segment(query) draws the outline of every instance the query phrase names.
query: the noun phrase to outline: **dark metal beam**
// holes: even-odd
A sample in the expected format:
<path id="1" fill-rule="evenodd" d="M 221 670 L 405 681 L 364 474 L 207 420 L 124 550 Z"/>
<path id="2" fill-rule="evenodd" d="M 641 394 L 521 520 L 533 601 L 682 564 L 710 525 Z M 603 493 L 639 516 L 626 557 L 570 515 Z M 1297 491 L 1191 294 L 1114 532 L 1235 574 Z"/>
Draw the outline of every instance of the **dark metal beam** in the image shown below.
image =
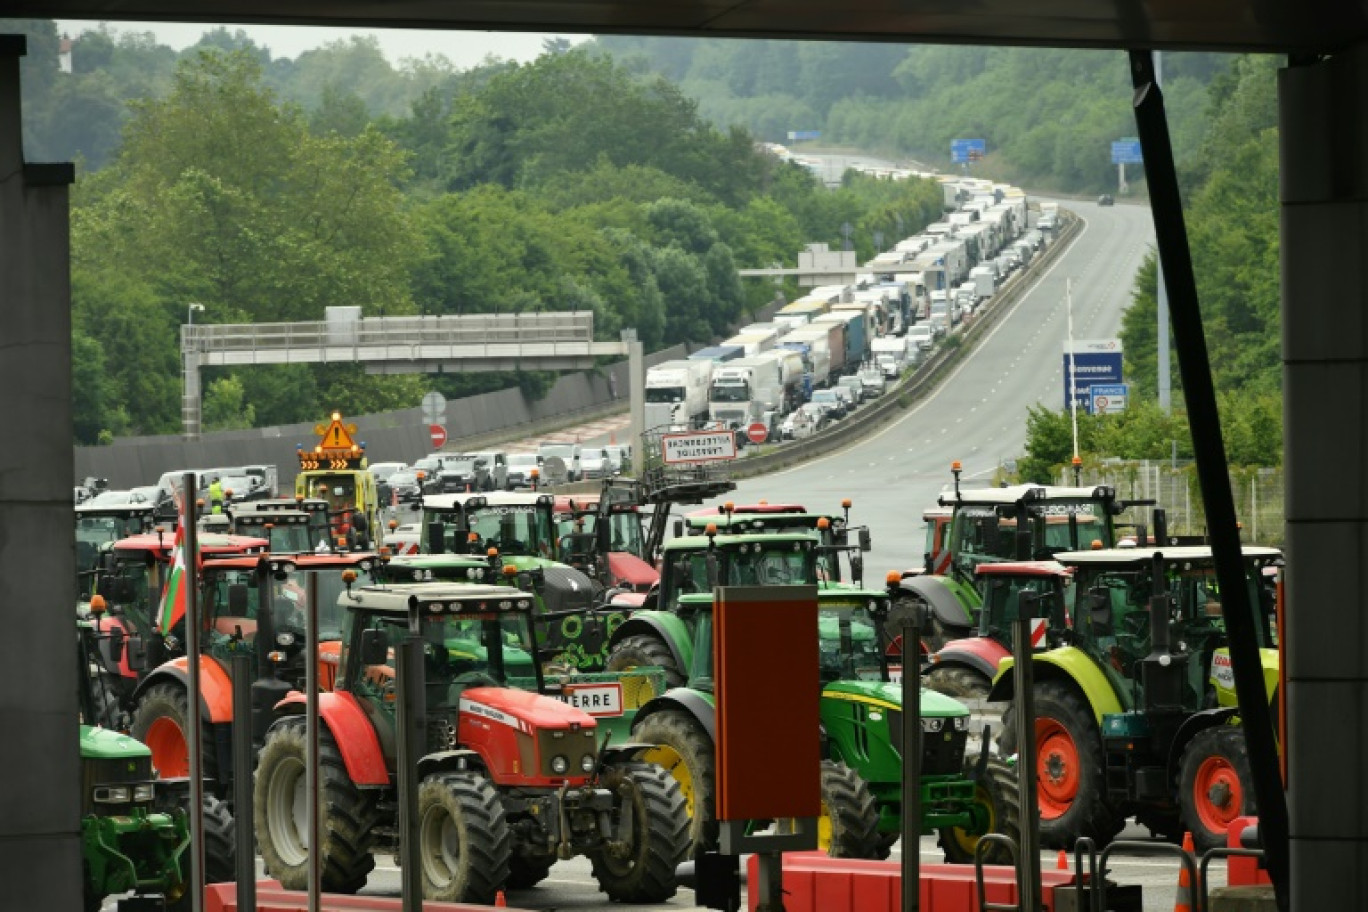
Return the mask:
<path id="1" fill-rule="evenodd" d="M 1288 808 L 1281 778 L 1270 710 L 1263 680 L 1253 609 L 1250 602 L 1227 463 L 1163 100 L 1150 51 L 1130 52 L 1136 116 L 1160 259 L 1168 295 L 1181 379 L 1222 603 L 1243 727 L 1251 759 L 1254 790 L 1259 810 L 1261 837 L 1280 910 L 1287 912 L 1289 892 Z"/>

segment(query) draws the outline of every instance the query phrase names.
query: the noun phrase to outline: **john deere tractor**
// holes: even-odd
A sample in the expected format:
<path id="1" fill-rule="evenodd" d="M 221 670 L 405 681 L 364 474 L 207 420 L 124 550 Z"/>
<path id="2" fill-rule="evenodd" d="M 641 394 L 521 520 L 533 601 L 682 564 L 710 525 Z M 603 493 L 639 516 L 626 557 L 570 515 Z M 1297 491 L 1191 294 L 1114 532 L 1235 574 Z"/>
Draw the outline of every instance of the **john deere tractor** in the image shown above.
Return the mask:
<path id="1" fill-rule="evenodd" d="M 815 534 L 789 533 L 674 538 L 666 545 L 658 607 L 636 613 L 613 634 L 609 669 L 658 664 L 680 685 L 640 708 L 633 731 L 634 740 L 657 745 L 646 757 L 664 766 L 682 786 L 692 819 L 691 836 L 695 854 L 715 848 L 714 691 L 711 663 L 713 588 L 718 585 L 786 585 L 815 583 L 821 546 Z M 889 682 L 886 643 L 881 629 L 888 603 L 886 592 L 841 586 L 819 589 L 822 678 L 821 712 L 825 757 L 821 772 L 822 818 L 818 829 L 822 847 L 837 857 L 885 858 L 902 825 L 901 760 L 897 747 L 902 719 L 901 688 Z M 939 834 L 948 859 L 967 862 L 979 837 L 989 832 L 1016 833 L 1020 823 L 1012 773 L 1004 763 L 985 757 L 965 759 L 969 712 L 951 698 L 923 690 L 921 696 L 924 737 L 921 832 Z M 999 858 L 994 846 L 987 857 Z"/>
<path id="2" fill-rule="evenodd" d="M 104 691 L 103 682 L 108 679 L 109 645 L 102 650 L 99 641 L 109 636 L 88 622 L 80 622 L 77 635 L 77 676 L 81 717 L 80 734 L 82 806 L 83 895 L 86 912 L 98 911 L 106 897 L 131 892 L 154 903 L 158 895 L 168 910 L 190 910 L 190 834 L 186 809 L 189 793 L 186 781 L 157 780 L 150 749 L 135 739 L 87 722 L 101 717 L 103 706 L 115 696 Z M 224 804 L 207 795 L 203 813 L 207 882 L 230 881 L 234 875 L 234 823 Z M 114 651 L 119 653 L 123 642 L 120 636 Z"/>
<path id="3" fill-rule="evenodd" d="M 1234 697 L 1223 611 L 1210 548 L 1177 546 L 1059 553 L 1056 560 L 1075 569 L 1070 627 L 1059 647 L 1033 653 L 1036 757 L 1022 760 L 1038 773 L 1042 841 L 1067 848 L 1083 835 L 1103 843 L 1113 837 L 1131 814 L 1159 835 L 1173 838 L 1190 830 L 1199 850 L 1223 843 L 1230 820 L 1255 810 L 1248 755 Z M 1244 549 L 1249 603 L 1255 608 L 1269 698 L 1275 698 L 1277 672 L 1275 603 L 1265 582 L 1265 572 L 1282 561 L 1278 550 L 1251 546 Z M 1004 660 L 988 699 L 1007 700 L 1015 696 L 1010 660 Z M 1014 752 L 1013 705 L 1004 718 L 1003 753 Z"/>

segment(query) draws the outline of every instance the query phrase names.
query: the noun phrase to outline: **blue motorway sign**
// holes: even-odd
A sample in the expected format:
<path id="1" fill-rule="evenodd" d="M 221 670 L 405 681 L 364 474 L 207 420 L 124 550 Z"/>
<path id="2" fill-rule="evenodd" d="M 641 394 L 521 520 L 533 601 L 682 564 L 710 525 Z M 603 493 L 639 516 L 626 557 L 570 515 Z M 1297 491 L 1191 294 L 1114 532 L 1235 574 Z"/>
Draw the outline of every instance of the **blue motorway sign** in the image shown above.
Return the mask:
<path id="1" fill-rule="evenodd" d="M 815 130 L 806 130 L 804 131 L 788 131 L 787 135 L 788 141 L 797 141 L 814 140 L 820 138 L 822 132 Z"/>
<path id="2" fill-rule="evenodd" d="M 1070 407 L 1070 385 L 1078 405 L 1091 415 L 1093 403 L 1090 388 L 1096 384 L 1120 384 L 1122 380 L 1122 354 L 1120 350 L 1112 352 L 1082 351 L 1063 355 L 1063 374 L 1065 378 L 1064 403 L 1065 410 Z M 1068 382 L 1072 375 L 1072 385 Z"/>
<path id="3" fill-rule="evenodd" d="M 1142 164 L 1143 160 L 1140 142 L 1138 139 L 1128 138 L 1111 142 L 1111 164 Z"/>
<path id="4" fill-rule="evenodd" d="M 981 159 L 986 153 L 986 141 L 982 139 L 956 139 L 951 141 L 951 154 L 953 163 L 966 163 L 972 160 Z"/>

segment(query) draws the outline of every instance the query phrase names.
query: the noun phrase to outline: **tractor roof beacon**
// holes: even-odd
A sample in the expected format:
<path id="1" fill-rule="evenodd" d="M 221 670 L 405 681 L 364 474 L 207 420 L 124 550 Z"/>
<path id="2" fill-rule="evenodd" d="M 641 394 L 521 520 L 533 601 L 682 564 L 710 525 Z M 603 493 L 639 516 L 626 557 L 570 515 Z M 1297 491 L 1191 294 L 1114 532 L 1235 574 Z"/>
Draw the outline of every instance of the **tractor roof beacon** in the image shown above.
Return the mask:
<path id="1" fill-rule="evenodd" d="M 397 827 L 394 672 L 387 659 L 415 628 L 425 641 L 426 752 L 406 774 L 418 776 L 419 850 L 426 900 L 492 904 L 498 890 L 531 886 L 545 878 L 556 859 L 587 854 L 600 887 L 616 902 L 661 902 L 676 893 L 675 867 L 687 849 L 683 795 L 662 769 L 640 759 L 642 745 L 601 746 L 594 716 L 540 692 L 542 674 L 532 624 L 533 596 L 510 586 L 432 583 L 352 588 L 338 599 L 348 616 L 337 690 L 319 696 L 323 787 L 328 795 L 322 819 L 325 891 L 354 892 L 364 885 L 380 841 L 394 845 Z M 305 783 L 304 695 L 295 692 L 277 707 L 284 715 L 271 728 L 260 757 L 254 795 L 258 844 L 268 873 L 289 887 L 300 889 L 307 879 L 308 842 L 295 813 Z"/>

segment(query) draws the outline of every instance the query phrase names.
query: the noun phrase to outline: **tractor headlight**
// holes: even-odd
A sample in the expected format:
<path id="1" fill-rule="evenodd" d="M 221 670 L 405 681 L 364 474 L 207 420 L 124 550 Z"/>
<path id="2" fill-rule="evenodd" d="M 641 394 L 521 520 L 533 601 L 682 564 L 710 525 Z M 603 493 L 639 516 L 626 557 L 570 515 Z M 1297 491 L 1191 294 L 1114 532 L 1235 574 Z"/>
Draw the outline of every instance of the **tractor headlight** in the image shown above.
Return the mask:
<path id="1" fill-rule="evenodd" d="M 591 773 L 594 769 L 596 764 L 595 757 L 591 754 L 586 754 L 581 759 L 581 768 L 584 773 Z"/>
<path id="2" fill-rule="evenodd" d="M 969 716 L 957 716 L 953 720 L 954 731 L 968 731 Z"/>
<path id="3" fill-rule="evenodd" d="M 557 755 L 552 758 L 550 765 L 553 772 L 557 774 L 563 774 L 567 772 L 569 765 L 567 758 L 562 755 Z"/>
<path id="4" fill-rule="evenodd" d="M 289 647 L 294 645 L 296 641 L 295 634 L 288 632 L 282 632 L 277 635 L 276 640 L 277 645 L 284 647 Z"/>
<path id="5" fill-rule="evenodd" d="M 943 727 L 944 719 L 937 717 L 925 718 L 921 719 L 923 731 L 937 733 L 941 731 Z"/>
<path id="6" fill-rule="evenodd" d="M 129 802 L 131 792 L 127 786 L 101 786 L 94 789 L 93 799 L 96 803 L 115 804 L 125 804 Z"/>
<path id="7" fill-rule="evenodd" d="M 133 787 L 133 803 L 148 803 L 153 801 L 155 796 L 155 786 L 151 783 L 138 784 Z"/>

